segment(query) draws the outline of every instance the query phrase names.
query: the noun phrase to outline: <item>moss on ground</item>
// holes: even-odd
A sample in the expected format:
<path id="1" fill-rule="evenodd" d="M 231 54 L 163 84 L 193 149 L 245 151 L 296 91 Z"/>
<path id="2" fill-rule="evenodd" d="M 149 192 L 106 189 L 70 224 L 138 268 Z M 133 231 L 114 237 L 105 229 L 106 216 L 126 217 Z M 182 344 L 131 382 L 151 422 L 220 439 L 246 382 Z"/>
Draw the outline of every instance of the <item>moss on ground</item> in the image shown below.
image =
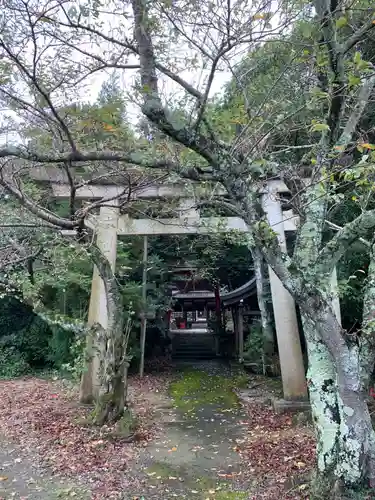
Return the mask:
<path id="1" fill-rule="evenodd" d="M 221 491 L 216 493 L 215 494 L 214 499 L 217 500 L 246 500 L 248 497 L 248 493 L 244 492 L 228 491 Z"/>
<path id="2" fill-rule="evenodd" d="M 170 477 L 179 477 L 181 474 L 181 470 L 170 466 L 167 464 L 160 462 L 154 462 L 152 465 L 145 470 L 146 474 L 151 477 L 167 479 Z"/>
<path id="3" fill-rule="evenodd" d="M 184 411 L 193 413 L 203 405 L 211 404 L 216 406 L 221 409 L 227 409 L 239 407 L 239 399 L 234 389 L 246 386 L 248 379 L 246 374 L 240 373 L 231 377 L 227 377 L 218 375 L 210 375 L 206 372 L 197 370 L 190 370 L 183 373 L 181 377 L 170 385 L 170 391 L 175 407 Z"/>
<path id="4" fill-rule="evenodd" d="M 180 485 L 187 493 L 191 492 L 194 498 L 204 500 L 208 499 L 213 500 L 246 500 L 248 492 L 238 491 L 234 491 L 230 489 L 230 485 L 226 482 L 218 481 L 211 477 L 206 476 L 196 477 L 190 476 L 184 468 L 175 468 L 161 462 L 155 462 L 145 470 L 149 482 L 155 486 L 161 484 L 172 486 L 176 482 L 181 481 Z"/>

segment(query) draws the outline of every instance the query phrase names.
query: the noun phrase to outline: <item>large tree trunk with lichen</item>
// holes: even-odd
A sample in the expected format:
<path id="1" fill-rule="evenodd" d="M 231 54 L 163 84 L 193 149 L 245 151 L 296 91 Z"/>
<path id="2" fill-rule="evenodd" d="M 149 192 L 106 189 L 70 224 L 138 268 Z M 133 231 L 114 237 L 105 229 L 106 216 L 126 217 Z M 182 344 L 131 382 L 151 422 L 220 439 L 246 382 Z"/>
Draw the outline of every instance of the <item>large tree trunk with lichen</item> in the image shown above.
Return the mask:
<path id="1" fill-rule="evenodd" d="M 361 381 L 364 391 L 368 391 L 371 376 L 374 368 L 375 358 L 375 239 L 372 243 L 370 255 L 370 263 L 369 265 L 363 302 L 363 313 L 361 334 L 359 338 L 360 345 L 361 367 Z"/>
<path id="2" fill-rule="evenodd" d="M 267 305 L 267 294 L 264 259 L 261 252 L 257 247 L 253 247 L 251 251 L 253 259 L 254 268 L 254 272 L 256 280 L 258 305 L 261 313 L 261 323 L 263 339 L 263 359 L 262 361 L 264 374 L 273 372 L 269 367 L 272 367 L 272 358 L 275 352 L 275 343 L 271 315 Z"/>
<path id="3" fill-rule="evenodd" d="M 375 240 L 373 239 L 370 254 L 370 260 L 363 302 L 363 313 L 361 334 L 359 338 L 360 372 L 361 389 L 364 394 L 368 395 L 375 362 Z M 375 431 L 372 432 L 371 463 L 369 469 L 369 475 L 370 487 L 375 488 Z"/>
<path id="4" fill-rule="evenodd" d="M 373 447 L 373 434 L 371 418 L 367 406 L 366 395 L 361 384 L 361 370 L 358 344 L 350 338 L 344 338 L 341 328 L 329 303 L 321 304 L 314 312 L 313 319 L 309 314 L 304 316 L 304 325 L 309 357 L 308 381 L 313 418 L 317 436 L 318 475 L 316 483 L 319 494 L 327 498 L 345 498 L 345 494 L 352 489 L 367 488 L 372 481 Z M 336 341 L 341 338 L 341 342 Z"/>
<path id="5" fill-rule="evenodd" d="M 108 260 L 95 245 L 91 245 L 89 252 L 103 282 L 106 296 L 107 312 L 108 319 L 106 329 L 101 325 L 95 325 L 95 333 L 96 337 L 94 342 L 98 349 L 100 362 L 99 371 L 99 393 L 96 401 L 95 416 L 95 422 L 100 425 L 109 422 L 114 422 L 120 419 L 124 412 L 126 402 L 127 376 L 128 363 L 126 355 L 127 343 L 124 334 L 124 329 L 122 299 L 116 279 Z"/>
<path id="6" fill-rule="evenodd" d="M 308 385 L 312 416 L 317 440 L 317 450 L 318 470 L 322 475 L 330 474 L 334 471 L 337 464 L 338 453 L 339 421 L 337 395 L 336 372 L 332 357 L 324 343 L 322 342 L 314 324 L 306 315 L 302 314 L 302 319 L 306 343 L 308 358 L 307 385 Z"/>
<path id="7" fill-rule="evenodd" d="M 307 377 L 313 418 L 317 439 L 317 477 L 318 493 L 325 498 L 345 498 L 346 491 L 356 488 L 364 488 L 368 486 L 372 467 L 373 439 L 372 424 L 366 401 L 366 394 L 361 383 L 361 366 L 357 339 L 346 334 L 341 327 L 340 318 L 336 316 L 334 304 L 336 293 L 332 288 L 331 267 L 318 259 L 325 211 L 323 202 L 319 200 L 317 188 L 313 186 L 306 191 L 305 200 L 309 205 L 305 212 L 305 220 L 299 232 L 295 255 L 309 287 L 316 288 L 317 293 L 311 292 L 310 299 L 299 297 L 299 304 L 302 315 L 309 362 Z"/>

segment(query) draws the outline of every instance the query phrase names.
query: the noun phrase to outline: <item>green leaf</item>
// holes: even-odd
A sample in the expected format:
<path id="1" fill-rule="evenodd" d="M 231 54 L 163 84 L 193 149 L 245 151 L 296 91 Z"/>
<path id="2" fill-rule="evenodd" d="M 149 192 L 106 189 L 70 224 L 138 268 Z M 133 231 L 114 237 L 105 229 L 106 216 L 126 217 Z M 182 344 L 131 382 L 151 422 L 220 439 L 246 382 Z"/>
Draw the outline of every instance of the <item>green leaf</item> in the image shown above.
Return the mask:
<path id="1" fill-rule="evenodd" d="M 324 100 L 328 98 L 329 96 L 328 92 L 325 92 L 321 90 L 322 89 L 316 87 L 312 89 L 311 93 L 314 98 L 320 100 Z"/>
<path id="2" fill-rule="evenodd" d="M 348 81 L 348 83 L 349 87 L 353 87 L 359 85 L 361 82 L 361 78 L 358 76 L 351 74 L 349 74 Z"/>
<path id="3" fill-rule="evenodd" d="M 313 123 L 311 126 L 310 131 L 313 132 L 321 132 L 330 130 L 330 128 L 327 124 L 323 123 Z"/>
<path id="4" fill-rule="evenodd" d="M 313 27 L 310 22 L 302 21 L 300 24 L 301 31 L 304 38 L 311 38 L 313 30 Z"/>
<path id="5" fill-rule="evenodd" d="M 354 63 L 358 65 L 360 62 L 362 58 L 361 57 L 361 53 L 357 51 L 356 51 L 353 58 Z"/>
<path id="6" fill-rule="evenodd" d="M 361 60 L 357 65 L 358 70 L 362 70 L 361 71 L 368 69 L 372 67 L 372 64 L 370 62 L 363 60 Z"/>
<path id="7" fill-rule="evenodd" d="M 337 29 L 338 29 L 342 28 L 348 24 L 348 19 L 345 17 L 343 16 L 336 20 L 336 25 Z"/>

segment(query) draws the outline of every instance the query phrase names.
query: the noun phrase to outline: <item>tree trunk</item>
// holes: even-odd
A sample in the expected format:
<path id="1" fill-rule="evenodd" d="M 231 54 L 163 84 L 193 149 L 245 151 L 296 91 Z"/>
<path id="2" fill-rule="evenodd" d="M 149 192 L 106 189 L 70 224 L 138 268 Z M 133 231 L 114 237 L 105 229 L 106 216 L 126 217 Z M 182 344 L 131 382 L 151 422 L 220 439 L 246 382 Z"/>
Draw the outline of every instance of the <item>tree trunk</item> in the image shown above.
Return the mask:
<path id="1" fill-rule="evenodd" d="M 335 493 L 333 499 L 349 490 L 368 487 L 372 480 L 373 435 L 372 424 L 366 401 L 366 395 L 361 388 L 361 375 L 358 344 L 350 339 L 344 339 L 340 326 L 329 303 L 325 304 L 320 303 L 320 307 L 314 311 L 314 320 L 311 316 L 304 315 L 305 334 L 309 351 L 309 374 L 308 379 L 314 423 L 317 433 L 318 473 Z M 343 342 L 334 342 L 341 337 Z"/>
<path id="2" fill-rule="evenodd" d="M 353 345 L 343 352 L 337 363 L 338 396 L 340 419 L 340 435 L 339 458 L 336 472 L 336 476 L 344 481 L 344 485 L 358 487 L 364 486 L 368 488 L 372 475 L 373 435 L 371 417 L 367 406 L 366 395 L 362 390 L 360 380 L 360 368 L 358 346 Z"/>
<path id="3" fill-rule="evenodd" d="M 261 323 L 263 339 L 263 370 L 264 374 L 273 372 L 270 368 L 272 365 L 272 357 L 275 352 L 275 343 L 271 315 L 267 306 L 266 293 L 267 293 L 266 286 L 265 271 L 264 260 L 261 252 L 256 246 L 251 249 L 253 259 L 257 290 L 257 298 L 261 316 Z"/>
<path id="4" fill-rule="evenodd" d="M 363 307 L 362 330 L 359 339 L 360 345 L 361 367 L 361 381 L 363 390 L 367 393 L 369 388 L 370 379 L 374 369 L 375 357 L 375 241 L 373 241 L 371 249 L 369 266 L 363 302 Z"/>
<path id="5" fill-rule="evenodd" d="M 96 344 L 100 351 L 100 357 L 99 378 L 100 382 L 99 395 L 96 402 L 95 417 L 95 422 L 99 425 L 109 422 L 115 422 L 123 416 L 126 402 L 127 372 L 129 364 L 126 356 L 127 344 L 127 338 L 124 334 L 123 308 L 122 299 L 115 276 L 107 259 L 96 246 L 91 245 L 89 252 L 97 268 L 105 287 L 108 321 L 106 330 L 100 325 L 95 325 L 96 335 Z"/>
<path id="6" fill-rule="evenodd" d="M 368 395 L 370 387 L 371 379 L 374 370 L 375 356 L 375 240 L 373 240 L 370 255 L 370 261 L 369 265 L 366 285 L 363 302 L 363 307 L 362 330 L 359 339 L 360 371 L 361 390 L 364 396 Z M 375 488 L 375 432 L 372 431 L 371 453 L 369 471 L 369 475 L 370 487 Z"/>
<path id="7" fill-rule="evenodd" d="M 308 365 L 307 380 L 313 421 L 316 434 L 317 444 L 317 462 L 318 472 L 320 476 L 332 475 L 337 465 L 338 452 L 339 426 L 340 422 L 337 397 L 336 373 L 332 357 L 327 348 L 317 334 L 316 325 L 303 313 L 302 318 L 308 356 Z"/>

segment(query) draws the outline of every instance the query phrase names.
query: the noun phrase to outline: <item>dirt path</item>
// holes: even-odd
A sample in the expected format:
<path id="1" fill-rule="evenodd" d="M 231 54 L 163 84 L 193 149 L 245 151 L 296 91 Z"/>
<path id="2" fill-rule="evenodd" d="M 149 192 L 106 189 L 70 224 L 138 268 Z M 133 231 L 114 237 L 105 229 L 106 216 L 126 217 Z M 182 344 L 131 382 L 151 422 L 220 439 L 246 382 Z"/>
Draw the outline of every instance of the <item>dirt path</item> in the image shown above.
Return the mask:
<path id="1" fill-rule="evenodd" d="M 44 467 L 38 462 L 36 457 L 32 450 L 27 450 L 5 440 L 1 440 L 0 445 L 0 500 L 6 500 L 10 499 L 21 500 L 53 500 L 73 498 L 77 500 L 86 500 L 90 499 L 90 495 L 87 489 L 81 486 L 78 486 L 67 480 L 51 474 L 49 470 Z"/>
<path id="2" fill-rule="evenodd" d="M 253 379 L 250 384 L 247 376 L 220 363 L 206 363 L 192 367 L 180 367 L 178 372 L 130 378 L 130 394 L 131 406 L 138 419 L 138 440 L 131 443 L 118 437 L 117 425 L 98 427 L 90 425 L 90 409 L 77 404 L 76 387 L 59 380 L 45 380 L 32 377 L 2 382 L 0 386 L 0 436 L 6 436 L 6 440 L 0 440 L 0 500 L 53 500 L 73 498 L 80 500 L 166 500 L 175 498 L 205 500 L 263 500 L 307 498 L 306 474 L 313 468 L 315 443 L 310 429 L 299 426 L 294 429 L 290 416 L 275 414 L 270 407 L 261 403 L 268 390 L 259 389 L 260 383 Z M 247 386 L 246 390 L 240 391 L 242 400 L 247 396 L 249 400 L 241 404 L 237 395 L 242 386 Z M 295 477 L 303 482 L 289 482 Z"/>
<path id="3" fill-rule="evenodd" d="M 244 382 L 243 376 L 232 372 L 221 364 L 211 364 L 191 368 L 185 367 L 179 378 L 171 386 L 170 391 L 171 397 L 159 397 L 155 401 L 160 418 L 161 428 L 158 438 L 147 447 L 141 455 L 138 463 L 134 464 L 134 469 L 141 470 L 142 491 L 135 491 L 125 498 L 163 499 L 182 498 L 193 499 L 240 500 L 249 498 L 248 490 L 251 485 L 249 480 L 241 469 L 241 461 L 237 451 L 237 440 L 241 439 L 247 416 L 242 410 L 233 388 Z"/>

